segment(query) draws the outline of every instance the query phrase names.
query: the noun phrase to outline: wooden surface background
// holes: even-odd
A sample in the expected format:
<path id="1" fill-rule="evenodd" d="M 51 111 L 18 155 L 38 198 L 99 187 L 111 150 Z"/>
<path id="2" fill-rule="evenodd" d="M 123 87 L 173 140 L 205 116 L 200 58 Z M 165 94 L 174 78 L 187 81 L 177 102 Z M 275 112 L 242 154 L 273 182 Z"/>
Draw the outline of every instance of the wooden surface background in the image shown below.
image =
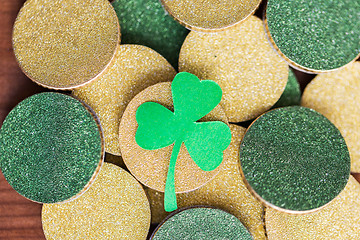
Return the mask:
<path id="1" fill-rule="evenodd" d="M 12 27 L 18 12 L 25 0 L 1 0 L 0 3 L 0 125 L 10 110 L 19 102 L 29 96 L 45 90 L 44 88 L 38 86 L 27 78 L 21 71 L 16 62 L 12 49 L 11 41 Z M 45 239 L 41 225 L 41 205 L 30 201 L 17 194 L 6 181 L 0 171 L 0 240 L 6 240 Z M 298 72 L 296 72 L 303 90 L 305 86 L 314 76 Z M 261 8 L 256 15 L 261 15 Z M 360 175 L 357 175 L 357 179 L 360 180 Z"/>
<path id="2" fill-rule="evenodd" d="M 19 10 L 25 1 L 23 0 L 1 0 L 0 3 L 0 122 L 1 124 L 9 111 L 19 102 L 27 97 L 44 90 L 32 82 L 22 73 L 15 59 L 12 49 L 11 39 L 13 23 Z M 17 194 L 6 181 L 2 173 L 0 173 L 0 240 L 17 240 L 34 239 L 41 240 L 45 239 L 42 229 L 41 222 L 41 205 L 30 201 Z"/>

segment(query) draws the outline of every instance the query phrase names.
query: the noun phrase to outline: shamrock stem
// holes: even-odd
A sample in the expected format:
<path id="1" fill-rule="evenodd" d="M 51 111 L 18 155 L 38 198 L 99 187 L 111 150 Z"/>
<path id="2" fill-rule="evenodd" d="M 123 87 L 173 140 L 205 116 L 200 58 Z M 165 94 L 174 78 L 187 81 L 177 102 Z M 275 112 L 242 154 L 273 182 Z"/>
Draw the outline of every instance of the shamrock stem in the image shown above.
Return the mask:
<path id="1" fill-rule="evenodd" d="M 165 211 L 169 212 L 173 211 L 177 209 L 177 205 L 175 189 L 175 168 L 177 159 L 182 143 L 182 141 L 177 140 L 179 141 L 175 141 L 173 148 L 169 165 L 168 171 L 165 188 L 165 194 L 164 201 Z"/>

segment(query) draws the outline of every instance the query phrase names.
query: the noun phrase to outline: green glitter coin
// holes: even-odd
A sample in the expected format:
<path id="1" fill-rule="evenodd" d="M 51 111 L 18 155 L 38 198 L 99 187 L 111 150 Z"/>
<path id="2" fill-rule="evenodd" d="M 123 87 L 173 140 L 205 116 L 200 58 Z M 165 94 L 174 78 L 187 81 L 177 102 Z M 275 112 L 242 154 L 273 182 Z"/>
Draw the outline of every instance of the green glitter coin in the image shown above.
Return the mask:
<path id="1" fill-rule="evenodd" d="M 296 105 L 300 105 L 301 95 L 300 87 L 298 82 L 293 72 L 289 67 L 289 72 L 288 81 L 284 91 L 280 98 L 273 107 L 274 108 L 290 106 Z"/>
<path id="2" fill-rule="evenodd" d="M 251 235 L 238 218 L 222 210 L 209 207 L 196 207 L 188 209 L 182 210 L 169 216 L 164 222 L 160 224 L 153 234 L 150 240 L 181 240 L 185 239 L 208 240 L 229 239 L 230 240 L 251 240 L 253 239 Z"/>
<path id="3" fill-rule="evenodd" d="M 339 68 L 351 62 L 356 59 L 360 52 L 360 1 L 348 0 L 318 0 L 316 1 L 304 0 L 291 1 L 287 0 L 269 0 L 267 5 L 266 16 L 268 32 L 273 42 L 284 57 L 292 64 L 299 69 L 312 72 L 320 72 L 327 71 Z"/>
<path id="4" fill-rule="evenodd" d="M 266 113 L 258 118 L 248 129 L 240 147 L 240 159 L 242 171 L 249 189 L 256 197 L 267 205 L 282 211 L 293 213 L 298 213 L 314 211 L 332 201 L 344 188 L 349 178 L 350 172 L 350 159 L 348 150 L 344 140 L 338 129 L 324 116 L 312 109 L 296 106 L 291 107 L 279 108 Z"/>
<path id="5" fill-rule="evenodd" d="M 120 23 L 122 36 L 121 36 L 123 44 L 140 44 L 151 48 L 159 53 L 164 57 L 177 69 L 180 49 L 189 31 L 177 22 L 165 12 L 159 0 L 115 0 L 112 4 L 117 14 Z"/>
<path id="6" fill-rule="evenodd" d="M 8 182 L 18 193 L 35 202 L 46 203 L 64 202 L 78 196 L 86 190 L 99 171 L 103 161 L 103 142 L 100 126 L 92 114 L 81 102 L 67 95 L 49 92 L 31 96 L 18 104 L 7 116 L 0 131 L 0 168 Z"/>

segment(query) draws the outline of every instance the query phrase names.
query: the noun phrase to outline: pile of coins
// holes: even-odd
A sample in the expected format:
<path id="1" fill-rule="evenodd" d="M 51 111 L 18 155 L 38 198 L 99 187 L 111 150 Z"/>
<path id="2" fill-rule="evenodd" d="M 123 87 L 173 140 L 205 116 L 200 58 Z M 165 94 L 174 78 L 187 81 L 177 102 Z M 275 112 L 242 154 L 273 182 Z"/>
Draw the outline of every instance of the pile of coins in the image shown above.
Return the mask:
<path id="1" fill-rule="evenodd" d="M 47 239 L 226 239 L 360 239 L 360 185 L 350 173 L 360 173 L 360 63 L 356 61 L 360 53 L 360 1 L 300 0 L 296 1 L 280 0 L 245 0 L 229 1 L 195 0 L 116 0 L 111 3 L 106 0 L 26 0 L 14 24 L 13 49 L 20 68 L 34 82 L 53 91 L 36 94 L 20 102 L 7 116 L 0 130 L 0 169 L 9 183 L 19 194 L 32 201 L 43 204 L 41 215 L 44 233 Z M 318 74 L 302 92 L 294 71 Z M 173 192 L 178 210 L 168 212 L 169 186 Z M 254 15 L 259 6 L 264 7 L 263 20 Z M 153 104 L 150 113 L 140 109 L 148 103 Z M 210 164 L 217 159 L 221 160 L 218 165 Z M 173 185 L 169 184 L 169 176 L 173 177 Z M 219 95 L 213 88 L 222 88 Z M 139 142 L 144 138 L 147 148 Z M 183 82 L 173 80 L 183 78 Z"/>

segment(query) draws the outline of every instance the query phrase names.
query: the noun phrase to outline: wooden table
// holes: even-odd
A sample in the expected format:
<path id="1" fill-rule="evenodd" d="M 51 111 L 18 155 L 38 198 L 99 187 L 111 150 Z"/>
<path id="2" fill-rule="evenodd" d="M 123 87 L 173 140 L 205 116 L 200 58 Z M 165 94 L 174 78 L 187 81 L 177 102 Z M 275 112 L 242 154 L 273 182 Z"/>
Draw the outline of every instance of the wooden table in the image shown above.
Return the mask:
<path id="1" fill-rule="evenodd" d="M 12 49 L 11 41 L 12 27 L 18 12 L 25 0 L 1 0 L 0 5 L 0 122 L 1 124 L 9 111 L 19 102 L 27 97 L 44 90 L 44 89 L 38 86 L 28 79 L 21 71 L 15 59 Z M 24 198 L 14 191 L 6 181 L 2 173 L 0 173 L 0 240 L 36 239 L 41 240 L 45 239 L 42 229 L 41 222 L 41 205 L 30 201 Z"/>
<path id="2" fill-rule="evenodd" d="M 44 88 L 38 86 L 31 81 L 22 73 L 15 60 L 11 44 L 11 39 L 12 27 L 18 12 L 25 0 L 1 0 L 0 5 L 0 125 L 10 110 L 19 102 L 29 96 L 45 90 Z M 45 239 L 41 225 L 41 205 L 30 201 L 17 194 L 6 181 L 0 171 L 0 240 L 41 239 Z M 300 81 L 302 88 L 314 77 L 311 75 L 295 72 Z M 360 175 L 357 175 L 358 180 L 360 180 Z"/>

